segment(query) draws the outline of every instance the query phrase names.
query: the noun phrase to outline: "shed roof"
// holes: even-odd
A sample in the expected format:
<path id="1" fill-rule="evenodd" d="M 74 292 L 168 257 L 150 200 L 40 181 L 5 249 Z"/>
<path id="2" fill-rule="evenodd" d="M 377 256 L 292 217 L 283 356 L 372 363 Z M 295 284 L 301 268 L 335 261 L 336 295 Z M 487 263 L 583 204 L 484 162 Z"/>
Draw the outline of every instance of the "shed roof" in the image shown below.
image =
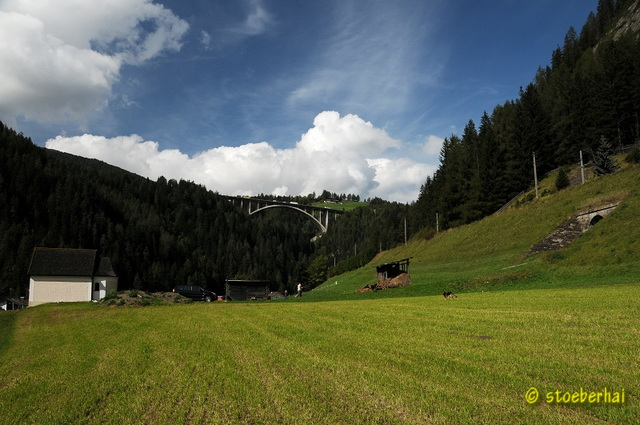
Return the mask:
<path id="1" fill-rule="evenodd" d="M 76 249 L 35 247 L 33 252 L 29 269 L 28 274 L 32 276 L 92 276 L 96 275 L 105 276 L 116 276 L 111 264 L 110 259 L 106 257 L 102 258 L 97 256 L 97 250 L 93 249 Z"/>
<path id="2" fill-rule="evenodd" d="M 6 298 L 0 300 L 0 305 L 6 305 L 10 303 L 14 305 L 14 306 L 25 307 L 29 304 L 26 300 L 18 298 Z"/>
<path id="3" fill-rule="evenodd" d="M 382 264 L 375 266 L 377 270 L 377 271 L 386 270 L 390 268 L 395 268 L 403 266 L 408 265 L 410 261 L 413 257 L 410 257 L 406 258 L 391 262 Z"/>

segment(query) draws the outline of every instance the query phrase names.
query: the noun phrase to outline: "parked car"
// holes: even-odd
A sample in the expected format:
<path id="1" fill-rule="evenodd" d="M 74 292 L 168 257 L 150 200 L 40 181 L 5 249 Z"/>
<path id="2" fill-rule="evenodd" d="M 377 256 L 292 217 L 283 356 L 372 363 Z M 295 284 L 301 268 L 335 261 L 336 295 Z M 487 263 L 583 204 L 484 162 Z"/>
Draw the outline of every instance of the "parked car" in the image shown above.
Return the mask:
<path id="1" fill-rule="evenodd" d="M 202 288 L 200 286 L 186 285 L 179 285 L 174 288 L 173 291 L 193 300 L 201 301 L 210 302 L 217 299 L 217 295 L 213 292 Z"/>

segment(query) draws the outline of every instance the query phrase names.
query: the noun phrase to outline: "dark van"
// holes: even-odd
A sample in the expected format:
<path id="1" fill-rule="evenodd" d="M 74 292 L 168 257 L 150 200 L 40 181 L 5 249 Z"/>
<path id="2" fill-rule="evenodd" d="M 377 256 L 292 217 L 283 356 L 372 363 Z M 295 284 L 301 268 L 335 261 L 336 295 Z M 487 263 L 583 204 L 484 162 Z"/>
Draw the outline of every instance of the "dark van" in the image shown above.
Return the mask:
<path id="1" fill-rule="evenodd" d="M 217 299 L 217 295 L 213 292 L 204 289 L 199 286 L 187 285 L 179 285 L 174 288 L 173 291 L 193 300 L 200 301 L 210 302 Z"/>

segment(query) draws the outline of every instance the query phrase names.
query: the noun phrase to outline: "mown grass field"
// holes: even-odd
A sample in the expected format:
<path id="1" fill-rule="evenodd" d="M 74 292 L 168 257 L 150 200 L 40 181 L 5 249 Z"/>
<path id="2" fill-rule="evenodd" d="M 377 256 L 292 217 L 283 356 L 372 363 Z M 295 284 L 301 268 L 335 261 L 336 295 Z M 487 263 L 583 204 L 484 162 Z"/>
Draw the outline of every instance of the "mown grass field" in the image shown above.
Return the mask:
<path id="1" fill-rule="evenodd" d="M 40 306 L 0 315 L 0 423 L 55 424 L 202 423 L 225 424 L 445 424 L 471 423 L 636 424 L 640 417 L 640 225 L 640 167 L 628 167 L 617 174 L 551 194 L 465 227 L 441 233 L 429 240 L 418 237 L 405 246 L 383 253 L 366 267 L 332 279 L 302 297 L 269 302 L 222 303 L 110 308 L 93 304 L 61 304 Z M 559 251 L 526 256 L 527 250 L 572 215 L 611 201 L 619 203 L 617 209 L 569 246 Z M 358 294 L 354 290 L 375 281 L 375 265 L 411 256 L 411 287 Z M 625 403 L 546 403 L 547 393 L 603 392 L 625 394 Z M 533 386 L 539 390 L 541 400 L 530 405 L 525 398 Z M 447 301 L 439 294 L 452 289 L 459 298 Z"/>
<path id="2" fill-rule="evenodd" d="M 87 304 L 43 306 L 1 316 L 3 329 L 11 332 L 9 343 L 5 336 L 0 353 L 0 411 L 5 412 L 2 423 L 58 424 L 63 423 L 198 423 L 284 424 L 371 423 L 397 424 L 500 423 L 635 423 L 639 412 L 640 286 L 634 284 L 583 288 L 477 292 L 447 302 L 440 296 L 325 302 L 221 303 L 159 306 L 140 308 L 110 308 Z M 625 391 L 625 404 L 527 404 L 524 394 L 534 385 L 542 395 L 554 391 Z"/>

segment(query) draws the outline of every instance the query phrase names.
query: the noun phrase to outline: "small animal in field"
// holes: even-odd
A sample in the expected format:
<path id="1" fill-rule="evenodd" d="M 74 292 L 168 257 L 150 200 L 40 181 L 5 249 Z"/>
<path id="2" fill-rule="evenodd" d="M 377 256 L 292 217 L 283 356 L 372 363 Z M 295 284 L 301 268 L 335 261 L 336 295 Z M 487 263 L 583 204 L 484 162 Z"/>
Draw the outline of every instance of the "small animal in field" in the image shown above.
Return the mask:
<path id="1" fill-rule="evenodd" d="M 446 291 L 444 292 L 443 293 L 443 297 L 446 299 L 450 299 L 457 298 L 457 297 L 454 293 Z"/>

